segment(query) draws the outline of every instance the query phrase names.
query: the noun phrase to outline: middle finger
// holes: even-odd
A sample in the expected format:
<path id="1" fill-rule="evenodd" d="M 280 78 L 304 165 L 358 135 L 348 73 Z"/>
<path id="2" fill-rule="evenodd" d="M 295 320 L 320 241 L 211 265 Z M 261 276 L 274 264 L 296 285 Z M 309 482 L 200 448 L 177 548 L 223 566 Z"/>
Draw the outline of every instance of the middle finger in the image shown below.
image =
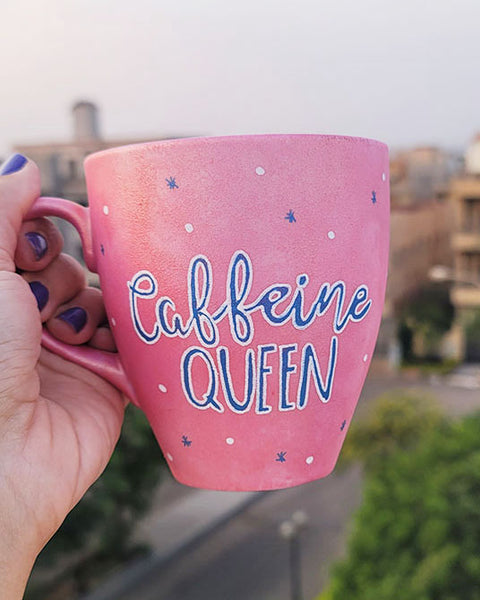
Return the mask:
<path id="1" fill-rule="evenodd" d="M 66 303 L 78 294 L 86 285 L 86 279 L 84 271 L 80 264 L 74 259 L 66 254 L 62 253 L 47 266 L 43 271 L 37 272 L 28 271 L 23 273 L 23 276 L 30 286 L 37 300 L 38 307 L 40 311 L 42 322 L 47 321 L 55 312 L 59 306 Z"/>

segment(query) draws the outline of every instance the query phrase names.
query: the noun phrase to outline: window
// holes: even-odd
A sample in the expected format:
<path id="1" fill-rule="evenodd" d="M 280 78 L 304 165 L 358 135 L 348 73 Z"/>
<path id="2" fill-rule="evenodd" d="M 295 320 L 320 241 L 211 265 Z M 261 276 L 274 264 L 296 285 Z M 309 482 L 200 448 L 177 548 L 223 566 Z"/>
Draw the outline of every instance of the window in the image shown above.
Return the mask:
<path id="1" fill-rule="evenodd" d="M 480 198 L 464 198 L 463 215 L 463 226 L 462 228 L 464 232 L 480 232 Z"/>

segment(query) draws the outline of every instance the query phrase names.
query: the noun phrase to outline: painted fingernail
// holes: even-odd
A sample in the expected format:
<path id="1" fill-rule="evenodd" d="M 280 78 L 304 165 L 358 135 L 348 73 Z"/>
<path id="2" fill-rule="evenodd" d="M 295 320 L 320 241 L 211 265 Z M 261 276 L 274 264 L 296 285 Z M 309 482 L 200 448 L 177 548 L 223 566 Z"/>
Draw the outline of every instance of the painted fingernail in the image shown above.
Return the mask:
<path id="1" fill-rule="evenodd" d="M 44 236 L 37 232 L 29 232 L 24 235 L 32 248 L 37 261 L 41 260 L 45 255 L 47 251 L 48 247 L 47 241 Z"/>
<path id="2" fill-rule="evenodd" d="M 78 333 L 82 330 L 85 325 L 87 321 L 87 313 L 83 308 L 79 307 L 73 307 L 66 310 L 57 316 L 58 319 L 60 319 L 68 324 Z"/>
<path id="3" fill-rule="evenodd" d="M 22 169 L 29 160 L 21 154 L 17 153 L 12 155 L 1 165 L 0 170 L 0 176 L 7 175 L 17 172 Z"/>
<path id="4" fill-rule="evenodd" d="M 33 281 L 28 283 L 37 301 L 39 311 L 41 311 L 46 305 L 49 299 L 49 292 L 47 288 L 41 282 L 37 281 Z"/>

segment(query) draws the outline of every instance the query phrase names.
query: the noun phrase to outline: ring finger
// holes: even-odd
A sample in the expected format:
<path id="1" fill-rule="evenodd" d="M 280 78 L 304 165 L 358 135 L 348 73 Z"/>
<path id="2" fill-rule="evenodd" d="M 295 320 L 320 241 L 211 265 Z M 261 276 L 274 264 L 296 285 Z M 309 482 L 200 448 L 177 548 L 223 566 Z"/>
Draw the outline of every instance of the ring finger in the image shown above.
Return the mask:
<path id="1" fill-rule="evenodd" d="M 52 261 L 43 271 L 39 272 L 28 271 L 23 273 L 23 277 L 29 284 L 36 298 L 38 307 L 40 311 L 42 322 L 44 322 L 51 318 L 60 305 L 67 303 L 84 289 L 86 285 L 86 279 L 85 274 L 80 264 L 67 254 L 60 254 L 57 258 Z"/>

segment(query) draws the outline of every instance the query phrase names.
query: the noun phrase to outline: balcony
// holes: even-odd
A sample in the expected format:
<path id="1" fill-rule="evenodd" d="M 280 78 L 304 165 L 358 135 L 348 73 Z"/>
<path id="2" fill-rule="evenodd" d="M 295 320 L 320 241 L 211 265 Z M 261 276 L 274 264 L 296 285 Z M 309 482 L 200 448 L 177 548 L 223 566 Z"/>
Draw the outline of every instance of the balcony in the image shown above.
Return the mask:
<path id="1" fill-rule="evenodd" d="M 462 176 L 462 177 L 453 179 L 450 187 L 452 195 L 459 199 L 463 201 L 463 197 L 480 197 L 480 177 L 472 176 Z"/>
<path id="2" fill-rule="evenodd" d="M 455 252 L 473 252 L 477 251 L 480 252 L 480 231 L 471 232 L 466 231 L 455 233 L 452 238 L 452 247 Z"/>
<path id="3" fill-rule="evenodd" d="M 456 308 L 480 308 L 480 287 L 470 286 L 465 286 L 455 286 L 451 291 L 451 300 Z"/>

